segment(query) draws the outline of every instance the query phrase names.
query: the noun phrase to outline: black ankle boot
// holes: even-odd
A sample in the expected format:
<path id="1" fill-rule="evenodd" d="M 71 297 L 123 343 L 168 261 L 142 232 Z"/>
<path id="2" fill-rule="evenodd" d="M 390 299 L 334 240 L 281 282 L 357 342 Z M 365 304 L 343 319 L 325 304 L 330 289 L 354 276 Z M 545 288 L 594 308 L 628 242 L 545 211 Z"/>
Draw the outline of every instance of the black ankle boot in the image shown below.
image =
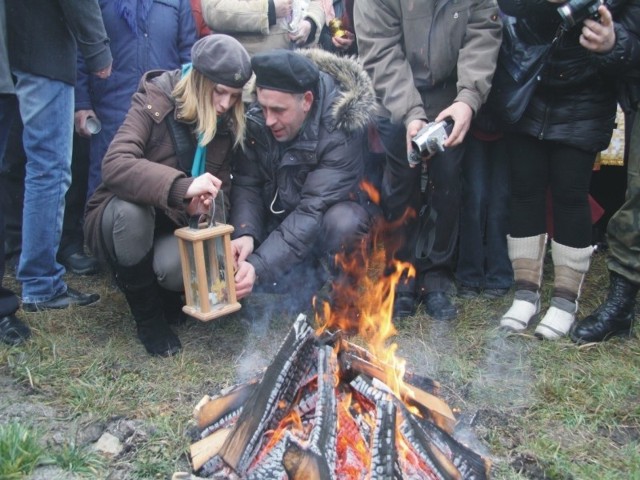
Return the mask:
<path id="1" fill-rule="evenodd" d="M 153 253 L 149 252 L 138 264 L 131 266 L 114 265 L 115 274 L 118 285 L 123 292 L 136 322 L 138 337 L 150 354 L 164 357 L 177 354 L 181 348 L 180 340 L 171 329 L 164 315 L 160 291 L 152 265 Z"/>
<path id="2" fill-rule="evenodd" d="M 590 315 L 586 317 L 583 321 L 576 324 L 570 334 L 573 341 L 577 343 L 600 342 L 614 335 L 628 335 L 631 330 L 635 313 L 635 301 L 639 286 L 632 283 L 622 276 L 614 272 L 610 272 L 610 281 L 609 290 L 605 302 L 601 305 Z"/>

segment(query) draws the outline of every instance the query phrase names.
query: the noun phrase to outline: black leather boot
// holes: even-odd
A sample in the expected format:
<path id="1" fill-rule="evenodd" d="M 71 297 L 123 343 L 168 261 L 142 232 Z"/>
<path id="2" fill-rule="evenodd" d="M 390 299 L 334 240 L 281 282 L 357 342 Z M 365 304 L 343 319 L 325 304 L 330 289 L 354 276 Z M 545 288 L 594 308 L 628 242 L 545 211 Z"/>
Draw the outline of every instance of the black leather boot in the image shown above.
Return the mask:
<path id="1" fill-rule="evenodd" d="M 609 290 L 605 302 L 601 305 L 590 315 L 586 317 L 583 321 L 576 324 L 570 334 L 573 341 L 577 343 L 600 342 L 605 340 L 614 335 L 626 335 L 630 334 L 635 314 L 635 307 L 636 297 L 639 287 L 622 276 L 614 272 L 610 272 L 610 281 Z"/>
<path id="2" fill-rule="evenodd" d="M 129 266 L 114 265 L 115 274 L 118 285 L 123 292 L 136 322 L 138 337 L 150 354 L 164 357 L 177 354 L 181 348 L 180 340 L 171 329 L 164 315 L 160 291 L 152 265 L 153 253 L 151 250 L 137 265 Z"/>

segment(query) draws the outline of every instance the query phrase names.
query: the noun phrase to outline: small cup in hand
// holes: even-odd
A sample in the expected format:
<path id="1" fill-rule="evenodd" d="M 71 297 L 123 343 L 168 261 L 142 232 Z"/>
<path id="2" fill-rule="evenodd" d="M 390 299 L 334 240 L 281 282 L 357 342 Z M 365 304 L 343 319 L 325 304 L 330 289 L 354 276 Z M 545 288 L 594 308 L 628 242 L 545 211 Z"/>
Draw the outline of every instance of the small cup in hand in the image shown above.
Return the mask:
<path id="1" fill-rule="evenodd" d="M 100 132 L 102 127 L 100 120 L 96 117 L 90 116 L 91 117 L 87 117 L 85 124 L 86 129 L 93 135 L 94 135 Z"/>

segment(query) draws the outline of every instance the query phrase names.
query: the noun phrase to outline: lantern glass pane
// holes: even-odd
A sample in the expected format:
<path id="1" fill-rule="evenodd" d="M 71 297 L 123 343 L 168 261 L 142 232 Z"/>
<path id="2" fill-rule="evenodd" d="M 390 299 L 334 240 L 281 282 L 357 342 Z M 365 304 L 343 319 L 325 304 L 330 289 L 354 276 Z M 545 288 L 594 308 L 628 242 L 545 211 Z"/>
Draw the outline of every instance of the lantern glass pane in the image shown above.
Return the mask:
<path id="1" fill-rule="evenodd" d="M 197 272 L 195 259 L 194 244 L 190 242 L 184 242 L 187 251 L 188 263 L 190 275 L 190 289 L 186 289 L 185 293 L 187 296 L 186 301 L 187 305 L 191 305 L 200 311 L 200 304 L 198 287 Z"/>
<path id="2" fill-rule="evenodd" d="M 229 296 L 228 285 L 226 275 L 226 265 L 224 244 L 222 235 L 205 241 L 204 245 L 205 259 L 205 265 L 207 265 L 207 277 L 209 296 L 209 302 L 212 309 L 217 308 L 221 308 L 227 304 L 229 300 Z"/>

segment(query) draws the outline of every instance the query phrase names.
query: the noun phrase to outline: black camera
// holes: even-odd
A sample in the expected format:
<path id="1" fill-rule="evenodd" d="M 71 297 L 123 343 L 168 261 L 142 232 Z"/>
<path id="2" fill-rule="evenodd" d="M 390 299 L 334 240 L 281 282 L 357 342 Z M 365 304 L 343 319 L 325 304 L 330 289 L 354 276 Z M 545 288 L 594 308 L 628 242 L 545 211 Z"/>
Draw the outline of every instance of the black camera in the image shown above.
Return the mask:
<path id="1" fill-rule="evenodd" d="M 586 19 L 591 18 L 595 20 L 599 18 L 598 10 L 599 6 L 604 4 L 604 0 L 570 0 L 557 9 L 563 24 L 566 28 L 570 28 L 580 23 Z"/>

